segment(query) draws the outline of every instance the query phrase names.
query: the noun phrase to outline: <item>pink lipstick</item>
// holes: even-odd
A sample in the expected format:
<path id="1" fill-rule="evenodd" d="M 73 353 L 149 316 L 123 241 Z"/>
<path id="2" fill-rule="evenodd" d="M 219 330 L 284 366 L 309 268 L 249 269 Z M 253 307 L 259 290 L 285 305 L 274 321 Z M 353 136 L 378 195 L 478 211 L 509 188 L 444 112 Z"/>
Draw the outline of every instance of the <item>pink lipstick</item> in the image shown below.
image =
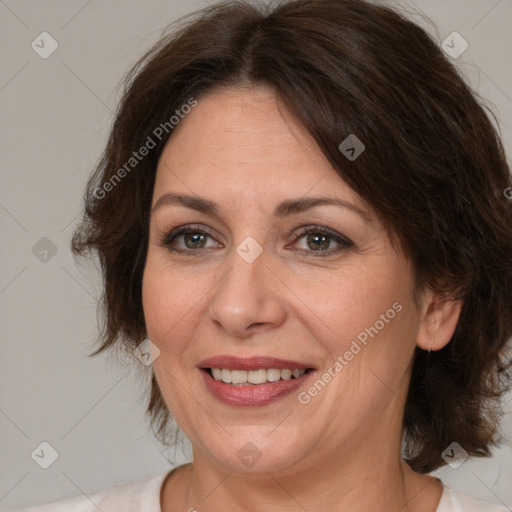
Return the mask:
<path id="1" fill-rule="evenodd" d="M 260 356 L 245 358 L 230 356 L 216 356 L 202 361 L 198 366 L 203 376 L 208 391 L 217 399 L 226 404 L 234 406 L 262 406 L 267 405 L 287 396 L 302 385 L 310 376 L 314 372 L 314 368 L 310 365 L 296 361 Z"/>

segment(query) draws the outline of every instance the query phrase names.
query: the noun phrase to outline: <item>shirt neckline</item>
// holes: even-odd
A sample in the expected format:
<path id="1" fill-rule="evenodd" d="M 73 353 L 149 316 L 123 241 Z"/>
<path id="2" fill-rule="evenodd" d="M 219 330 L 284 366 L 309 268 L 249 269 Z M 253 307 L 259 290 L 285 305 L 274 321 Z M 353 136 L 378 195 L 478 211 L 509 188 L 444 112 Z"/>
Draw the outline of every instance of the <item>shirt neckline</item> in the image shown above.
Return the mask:
<path id="1" fill-rule="evenodd" d="M 177 468 L 184 466 L 180 465 L 156 477 L 155 482 L 158 492 L 151 493 L 151 502 L 149 505 L 148 510 L 153 510 L 156 512 L 162 512 L 162 497 L 164 483 Z M 441 483 L 442 487 L 442 494 L 435 510 L 435 512 L 444 512 L 449 510 L 448 506 L 450 497 L 449 494 L 449 488 L 445 486 L 442 480 L 437 477 L 433 477 Z"/>
<path id="2" fill-rule="evenodd" d="M 177 469 L 183 466 L 177 466 L 164 474 L 157 477 L 156 481 L 158 492 L 151 493 L 152 498 L 152 502 L 148 508 L 148 510 L 153 510 L 156 512 L 162 512 L 162 497 L 164 484 L 168 477 Z"/>

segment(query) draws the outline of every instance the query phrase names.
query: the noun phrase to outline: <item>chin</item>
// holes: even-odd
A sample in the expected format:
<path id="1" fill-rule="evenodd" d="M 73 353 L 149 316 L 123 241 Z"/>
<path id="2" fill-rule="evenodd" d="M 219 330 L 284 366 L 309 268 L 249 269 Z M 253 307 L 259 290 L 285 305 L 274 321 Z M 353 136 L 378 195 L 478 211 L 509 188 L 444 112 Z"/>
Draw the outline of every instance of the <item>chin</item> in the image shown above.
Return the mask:
<path id="1" fill-rule="evenodd" d="M 230 471 L 241 473 L 257 474 L 278 473 L 288 473 L 293 467 L 293 472 L 297 471 L 300 461 L 306 456 L 307 450 L 303 434 L 291 435 L 289 429 L 278 434 L 272 432 L 276 425 L 262 427 L 240 428 L 239 434 L 215 431 L 209 431 L 208 437 L 198 436 L 193 442 L 196 446 L 200 446 L 203 453 L 221 466 Z"/>

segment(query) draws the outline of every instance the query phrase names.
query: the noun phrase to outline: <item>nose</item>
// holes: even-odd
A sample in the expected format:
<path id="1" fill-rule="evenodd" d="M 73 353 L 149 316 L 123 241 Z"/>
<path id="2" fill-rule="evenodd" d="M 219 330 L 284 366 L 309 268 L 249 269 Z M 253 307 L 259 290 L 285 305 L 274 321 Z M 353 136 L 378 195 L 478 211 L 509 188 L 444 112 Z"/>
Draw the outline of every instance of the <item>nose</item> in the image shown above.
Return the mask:
<path id="1" fill-rule="evenodd" d="M 269 258 L 264 250 L 257 259 L 249 263 L 238 254 L 234 250 L 229 262 L 229 267 L 216 288 L 209 309 L 210 319 L 232 337 L 247 338 L 254 334 L 268 331 L 281 326 L 286 317 L 286 307 L 285 296 L 282 283 L 268 266 Z"/>

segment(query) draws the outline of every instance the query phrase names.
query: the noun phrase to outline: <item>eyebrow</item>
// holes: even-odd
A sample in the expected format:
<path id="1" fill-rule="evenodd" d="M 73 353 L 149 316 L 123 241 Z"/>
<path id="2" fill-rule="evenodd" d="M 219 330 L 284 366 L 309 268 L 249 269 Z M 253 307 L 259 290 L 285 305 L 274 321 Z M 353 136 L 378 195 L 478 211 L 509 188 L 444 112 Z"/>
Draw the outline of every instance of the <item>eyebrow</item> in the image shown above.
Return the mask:
<path id="1" fill-rule="evenodd" d="M 278 204 L 274 209 L 273 214 L 275 217 L 282 218 L 293 214 L 300 213 L 318 206 L 329 205 L 339 206 L 348 209 L 362 217 L 366 222 L 370 222 L 371 219 L 368 213 L 351 203 L 338 198 L 323 196 L 318 197 L 313 197 L 285 200 Z M 218 205 L 214 202 L 201 197 L 171 193 L 168 193 L 161 196 L 156 202 L 151 209 L 151 214 L 164 206 L 179 205 L 198 211 L 207 215 L 221 217 L 221 211 Z"/>

